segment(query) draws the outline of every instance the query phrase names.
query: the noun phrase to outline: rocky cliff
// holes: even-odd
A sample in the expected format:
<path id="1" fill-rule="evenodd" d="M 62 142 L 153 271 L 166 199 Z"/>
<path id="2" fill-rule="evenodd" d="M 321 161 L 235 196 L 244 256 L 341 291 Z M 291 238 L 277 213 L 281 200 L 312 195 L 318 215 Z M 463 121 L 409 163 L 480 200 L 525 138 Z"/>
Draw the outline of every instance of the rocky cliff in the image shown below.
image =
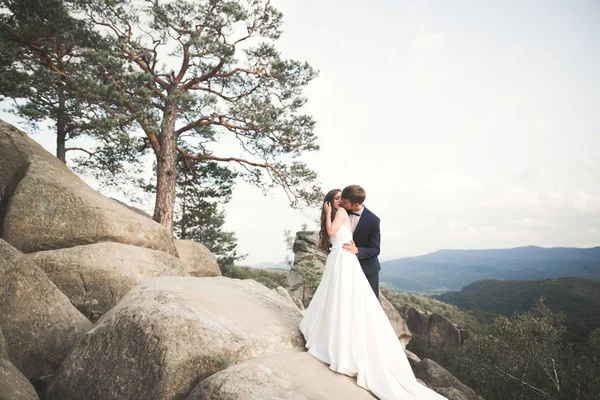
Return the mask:
<path id="1" fill-rule="evenodd" d="M 322 399 L 338 398 L 365 399 L 373 397 L 355 385 L 353 379 L 330 371 L 326 365 L 304 352 L 304 340 L 298 328 L 303 313 L 285 289 L 270 290 L 256 282 L 222 277 L 212 255 L 199 244 L 176 242 L 169 231 L 147 217 L 114 200 L 97 193 L 24 133 L 0 120 L 0 399 L 111 399 L 242 399 L 299 398 Z M 441 393 L 460 393 L 453 398 L 472 398 L 464 387 L 436 363 L 413 356 L 411 361 L 423 382 Z M 382 298 L 382 303 L 401 341 L 405 344 L 411 338 L 405 323 L 394 308 Z M 323 262 L 325 256 L 305 247 L 305 258 Z"/>

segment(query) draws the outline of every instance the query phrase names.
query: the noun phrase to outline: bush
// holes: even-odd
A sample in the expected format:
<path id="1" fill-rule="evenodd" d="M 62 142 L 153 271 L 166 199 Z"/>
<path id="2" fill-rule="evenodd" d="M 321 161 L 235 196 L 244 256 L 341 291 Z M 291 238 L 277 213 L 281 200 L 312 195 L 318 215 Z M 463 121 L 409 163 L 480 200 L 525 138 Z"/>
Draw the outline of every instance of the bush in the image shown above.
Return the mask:
<path id="1" fill-rule="evenodd" d="M 239 266 L 231 265 L 229 268 L 222 272 L 223 276 L 239 279 L 252 279 L 262 284 L 271 289 L 281 286 L 285 286 L 287 283 L 287 270 L 281 270 L 259 269 L 245 266 Z"/>

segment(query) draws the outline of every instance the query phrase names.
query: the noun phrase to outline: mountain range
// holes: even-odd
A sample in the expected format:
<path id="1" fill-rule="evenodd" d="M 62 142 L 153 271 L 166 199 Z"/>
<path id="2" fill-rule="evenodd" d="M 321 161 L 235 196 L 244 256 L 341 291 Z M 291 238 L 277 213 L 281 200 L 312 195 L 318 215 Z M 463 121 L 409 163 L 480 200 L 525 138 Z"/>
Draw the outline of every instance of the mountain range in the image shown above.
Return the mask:
<path id="1" fill-rule="evenodd" d="M 476 281 L 489 279 L 508 280 L 533 280 L 566 277 L 577 277 L 600 281 L 600 247 L 588 248 L 568 248 L 564 247 L 546 248 L 533 246 L 508 249 L 473 250 L 442 250 L 421 256 L 396 259 L 381 263 L 380 281 L 389 287 L 402 291 L 425 294 L 436 294 L 459 290 Z"/>
<path id="2" fill-rule="evenodd" d="M 285 261 L 281 261 L 277 263 L 271 262 L 263 262 L 258 264 L 254 264 L 249 267 L 260 269 L 279 269 L 288 270 L 290 269 L 290 265 Z"/>

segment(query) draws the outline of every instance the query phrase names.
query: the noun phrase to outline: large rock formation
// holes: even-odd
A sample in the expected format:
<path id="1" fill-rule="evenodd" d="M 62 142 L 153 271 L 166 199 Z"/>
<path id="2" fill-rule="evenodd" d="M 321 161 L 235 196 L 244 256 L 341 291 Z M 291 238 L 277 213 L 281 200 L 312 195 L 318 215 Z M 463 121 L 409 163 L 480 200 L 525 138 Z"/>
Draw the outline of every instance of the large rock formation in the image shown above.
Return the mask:
<path id="1" fill-rule="evenodd" d="M 68 297 L 72 304 L 90 320 L 95 321 L 112 307 L 131 289 L 139 283 L 154 277 L 165 276 L 187 276 L 182 261 L 171 255 L 160 251 L 117 243 L 107 242 L 62 249 L 31 253 L 27 256 L 39 265 L 54 284 Z"/>
<path id="2" fill-rule="evenodd" d="M 322 273 L 327 259 L 327 253 L 320 248 L 318 244 L 319 240 L 319 232 L 300 231 L 296 233 L 296 238 L 293 245 L 294 257 L 294 262 L 293 266 L 288 274 L 287 280 L 291 295 L 305 302 L 312 294 L 312 288 L 307 285 L 303 276 L 299 273 L 299 269 L 308 268 L 316 272 Z"/>
<path id="3" fill-rule="evenodd" d="M 327 365 L 306 352 L 288 351 L 281 351 L 257 357 L 243 363 L 232 366 L 227 369 L 213 375 L 200 383 L 187 398 L 187 400 L 237 400 L 260 399 L 298 399 L 325 400 L 334 399 L 373 400 L 373 396 L 367 391 L 357 386 L 355 380 L 347 376 L 330 371 Z"/>
<path id="4" fill-rule="evenodd" d="M 0 322 L 7 344 L 0 330 L 0 399 L 37 399 L 27 378 L 49 399 L 186 399 L 286 398 L 290 399 L 323 398 L 372 398 L 369 393 L 356 386 L 353 379 L 330 371 L 326 365 L 304 352 L 304 339 L 298 328 L 302 315 L 298 308 L 298 299 L 310 294 L 301 278 L 293 274 L 308 264 L 317 272 L 322 272 L 327 255 L 317 247 L 318 233 L 299 232 L 295 243 L 296 261 L 288 279 L 300 289 L 294 297 L 281 287 L 272 291 L 251 280 L 243 281 L 226 278 L 163 277 L 146 280 L 156 275 L 185 275 L 185 267 L 194 275 L 220 275 L 213 256 L 199 245 L 180 242 L 178 246 L 184 266 L 175 256 L 179 253 L 170 232 L 143 215 L 97 193 L 75 176 L 61 163 L 21 132 L 0 121 L 0 234 L 6 241 L 0 240 Z M 453 399 L 471 398 L 468 389 L 433 363 L 408 353 L 411 364 L 429 386 Z M 392 305 L 382 296 L 381 304 L 404 346 L 410 339 L 410 332 Z M 93 328 L 60 290 L 92 319 L 106 312 Z M 437 331 L 441 337 L 445 329 L 441 323 Z M 9 243 L 29 254 L 24 255 Z"/>
<path id="5" fill-rule="evenodd" d="M 403 319 L 400 314 L 396 309 L 387 299 L 380 290 L 379 297 L 380 303 L 384 311 L 391 323 L 397 336 L 401 343 L 404 349 L 407 346 L 412 338 L 412 335 L 407 325 Z"/>
<path id="6" fill-rule="evenodd" d="M 470 388 L 461 382 L 448 371 L 430 359 L 424 359 L 413 367 L 413 369 L 415 376 L 425 382 L 429 387 L 436 388 L 436 391 L 444 395 L 452 393 L 454 399 L 459 399 L 463 398 L 467 400 L 483 400 Z M 460 392 L 458 394 L 454 392 Z"/>
<path id="7" fill-rule="evenodd" d="M 35 389 L 27 379 L 7 358 L 0 357 L 0 400 L 40 400 Z"/>
<path id="8" fill-rule="evenodd" d="M 283 299 L 290 304 L 296 307 L 301 311 L 304 310 L 303 304 L 296 299 L 292 298 L 288 291 L 284 287 L 280 286 L 271 290 L 281 296 L 282 300 Z"/>
<path id="9" fill-rule="evenodd" d="M 91 323 L 71 304 L 66 296 L 54 285 L 37 265 L 0 238 L 0 322 L 6 341 L 9 359 L 26 377 L 34 383 L 46 376 L 54 373 L 71 349 L 79 340 L 85 332 L 91 328 Z"/>
<path id="10" fill-rule="evenodd" d="M 215 256 L 202 244 L 188 240 L 176 240 L 175 243 L 179 256 L 183 263 L 188 274 L 197 277 L 204 277 L 221 276 L 221 272 Z"/>
<path id="11" fill-rule="evenodd" d="M 1 328 L 0 330 L 0 400 L 35 400 L 39 399 L 35 389 L 27 379 L 9 360 L 6 351 L 6 344 Z"/>
<path id="12" fill-rule="evenodd" d="M 96 192 L 74 174 L 62 163 L 25 134 L 0 120 L 0 233 L 2 238 L 15 247 L 26 253 L 110 241 L 150 248 L 177 255 L 172 235 L 161 225 Z"/>
<path id="13" fill-rule="evenodd" d="M 424 312 L 413 307 L 407 307 L 407 324 L 412 333 L 425 337 L 431 347 L 443 349 L 460 349 L 464 341 L 462 338 L 463 334 L 460 329 L 447 318 L 437 313 Z"/>
<path id="14" fill-rule="evenodd" d="M 226 278 L 163 277 L 144 282 L 128 293 L 119 304 L 102 317 L 73 350 L 61 367 L 48 392 L 50 398 L 63 399 L 174 399 L 183 398 L 203 379 L 231 365 L 265 353 L 281 349 L 304 349 L 304 340 L 298 328 L 301 317 L 299 310 L 262 285 L 250 280 L 244 281 Z"/>

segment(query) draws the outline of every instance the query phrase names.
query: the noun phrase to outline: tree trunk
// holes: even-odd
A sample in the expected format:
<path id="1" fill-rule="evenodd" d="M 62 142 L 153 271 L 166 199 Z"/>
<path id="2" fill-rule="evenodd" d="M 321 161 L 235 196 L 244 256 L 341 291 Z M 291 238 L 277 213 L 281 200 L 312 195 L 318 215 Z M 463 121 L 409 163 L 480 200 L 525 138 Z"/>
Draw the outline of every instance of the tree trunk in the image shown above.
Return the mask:
<path id="1" fill-rule="evenodd" d="M 157 187 L 155 207 L 153 219 L 163 225 L 171 232 L 173 232 L 174 218 L 174 212 L 176 181 L 177 155 L 177 138 L 175 133 L 176 111 L 176 104 L 172 104 L 167 100 L 165 107 L 160 137 L 160 148 L 157 160 Z"/>
<path id="2" fill-rule="evenodd" d="M 183 241 L 187 239 L 187 229 L 186 231 L 187 224 L 186 217 L 187 213 L 187 209 L 186 205 L 187 201 L 187 188 L 185 184 L 183 186 L 182 202 L 181 225 L 181 233 L 180 237 Z"/>
<path id="3" fill-rule="evenodd" d="M 59 94 L 59 99 L 57 121 L 57 136 L 56 157 L 65 164 L 66 162 L 66 144 L 65 146 L 66 138 L 66 124 L 67 126 L 65 104 L 66 102 L 64 93 L 61 91 Z"/>

